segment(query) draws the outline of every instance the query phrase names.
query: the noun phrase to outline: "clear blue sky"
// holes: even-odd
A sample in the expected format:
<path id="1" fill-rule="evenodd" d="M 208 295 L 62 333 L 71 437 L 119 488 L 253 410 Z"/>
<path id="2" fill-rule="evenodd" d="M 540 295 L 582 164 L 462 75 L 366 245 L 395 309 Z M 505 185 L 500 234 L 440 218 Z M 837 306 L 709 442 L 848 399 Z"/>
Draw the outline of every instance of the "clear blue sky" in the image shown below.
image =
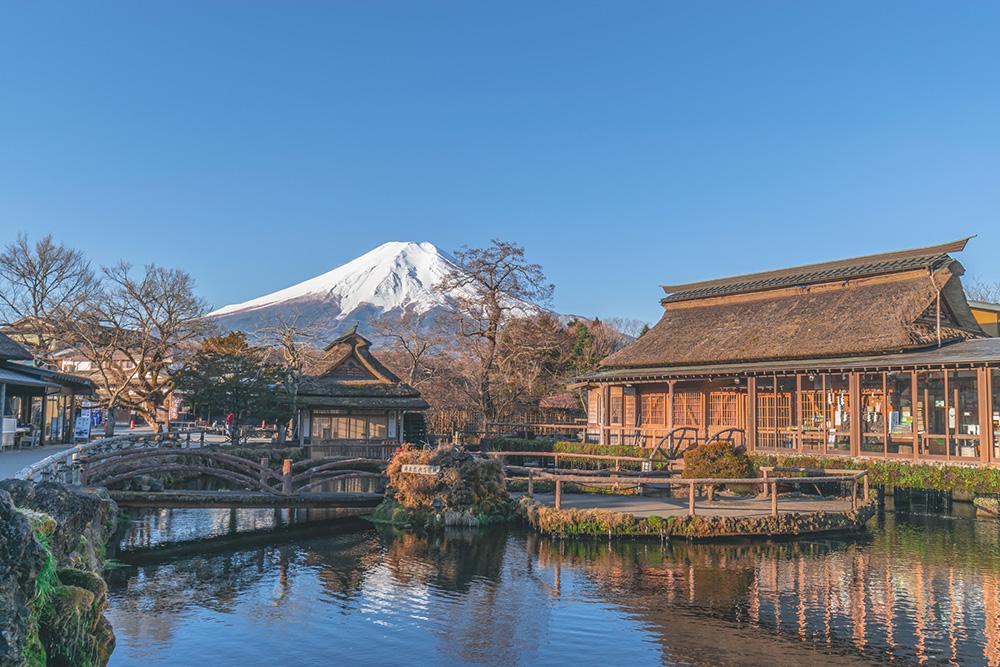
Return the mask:
<path id="1" fill-rule="evenodd" d="M 318 274 L 387 240 L 429 240 L 448 250 L 498 237 L 521 242 L 556 284 L 555 308 L 566 313 L 658 319 L 659 285 L 940 242 L 979 233 L 962 259 L 970 273 L 1000 281 L 1000 2 L 898 2 L 416 2 L 179 2 L 171 2 L 3 3 L 0 34 L 0 237 L 51 232 L 105 264 L 122 258 L 185 268 L 214 306 L 244 300 Z"/>

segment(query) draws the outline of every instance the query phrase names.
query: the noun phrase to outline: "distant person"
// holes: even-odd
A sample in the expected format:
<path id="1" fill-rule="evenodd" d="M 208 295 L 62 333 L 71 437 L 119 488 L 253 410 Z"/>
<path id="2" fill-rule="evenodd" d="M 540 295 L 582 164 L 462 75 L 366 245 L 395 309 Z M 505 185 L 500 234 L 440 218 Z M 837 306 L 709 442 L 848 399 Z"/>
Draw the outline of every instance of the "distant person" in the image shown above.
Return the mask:
<path id="1" fill-rule="evenodd" d="M 234 413 L 230 412 L 226 415 L 225 422 L 225 432 L 227 436 L 231 436 L 234 419 Z"/>

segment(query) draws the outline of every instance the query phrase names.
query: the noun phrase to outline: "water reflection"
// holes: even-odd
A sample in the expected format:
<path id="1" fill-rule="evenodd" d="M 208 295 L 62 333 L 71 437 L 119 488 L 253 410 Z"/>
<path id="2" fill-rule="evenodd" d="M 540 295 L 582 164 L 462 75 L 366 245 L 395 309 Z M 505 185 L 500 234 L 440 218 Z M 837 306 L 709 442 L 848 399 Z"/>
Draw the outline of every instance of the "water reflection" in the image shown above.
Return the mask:
<path id="1" fill-rule="evenodd" d="M 944 516 L 888 514 L 866 537 L 738 544 L 559 541 L 517 531 L 450 531 L 437 537 L 328 524 L 312 533 L 281 536 L 243 546 L 225 543 L 120 570 L 111 577 L 112 620 L 120 642 L 111 664 L 193 664 L 210 654 L 216 664 L 328 664 L 340 659 L 363 664 L 598 664 L 800 664 L 807 659 L 839 664 L 881 662 L 1000 665 L 1000 534 L 996 523 Z M 155 520 L 160 535 L 212 530 L 235 521 L 228 513 L 200 510 L 209 517 L 172 516 L 169 531 L 164 517 Z M 236 525 L 260 526 L 252 514 L 235 518 Z"/>

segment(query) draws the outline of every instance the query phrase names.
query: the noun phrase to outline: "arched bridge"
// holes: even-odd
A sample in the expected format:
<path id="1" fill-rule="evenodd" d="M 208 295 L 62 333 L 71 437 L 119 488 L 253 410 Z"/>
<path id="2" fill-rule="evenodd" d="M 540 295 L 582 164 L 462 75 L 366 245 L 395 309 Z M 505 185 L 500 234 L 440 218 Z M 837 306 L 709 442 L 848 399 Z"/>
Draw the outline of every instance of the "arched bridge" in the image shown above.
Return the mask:
<path id="1" fill-rule="evenodd" d="M 256 461 L 200 445 L 201 440 L 168 436 L 128 436 L 89 443 L 53 456 L 21 471 L 19 477 L 108 488 L 112 497 L 122 506 L 169 507 L 294 507 L 371 508 L 383 499 L 385 461 L 345 456 L 295 461 L 287 459 L 272 467 L 268 456 Z M 134 480 L 150 477 L 188 479 L 209 477 L 225 481 L 232 488 L 224 490 L 174 489 L 159 491 L 133 491 L 116 489 Z"/>

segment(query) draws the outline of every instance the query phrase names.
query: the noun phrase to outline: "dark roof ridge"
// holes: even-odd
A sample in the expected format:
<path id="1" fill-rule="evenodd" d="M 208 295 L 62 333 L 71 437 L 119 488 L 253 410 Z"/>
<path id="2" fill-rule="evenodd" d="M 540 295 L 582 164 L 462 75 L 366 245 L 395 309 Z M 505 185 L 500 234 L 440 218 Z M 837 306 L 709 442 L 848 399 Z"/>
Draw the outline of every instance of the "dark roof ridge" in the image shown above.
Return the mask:
<path id="1" fill-rule="evenodd" d="M 787 282 L 779 279 L 799 277 L 810 279 L 809 274 L 822 274 L 839 270 L 876 265 L 885 265 L 883 270 L 871 274 L 888 273 L 915 268 L 911 263 L 903 263 L 895 269 L 892 264 L 909 259 L 925 258 L 932 260 L 945 257 L 950 252 L 961 252 L 973 235 L 952 242 L 920 248 L 868 255 L 851 258 L 798 266 L 775 270 L 734 276 L 676 285 L 662 285 L 663 290 L 669 295 L 660 301 L 684 300 L 686 293 L 692 293 L 689 298 L 699 298 L 717 293 L 734 293 L 723 288 L 746 287 L 745 291 L 754 291 L 776 287 L 789 286 Z M 827 277 L 820 275 L 810 278 L 816 282 L 837 278 L 833 276 Z"/>

